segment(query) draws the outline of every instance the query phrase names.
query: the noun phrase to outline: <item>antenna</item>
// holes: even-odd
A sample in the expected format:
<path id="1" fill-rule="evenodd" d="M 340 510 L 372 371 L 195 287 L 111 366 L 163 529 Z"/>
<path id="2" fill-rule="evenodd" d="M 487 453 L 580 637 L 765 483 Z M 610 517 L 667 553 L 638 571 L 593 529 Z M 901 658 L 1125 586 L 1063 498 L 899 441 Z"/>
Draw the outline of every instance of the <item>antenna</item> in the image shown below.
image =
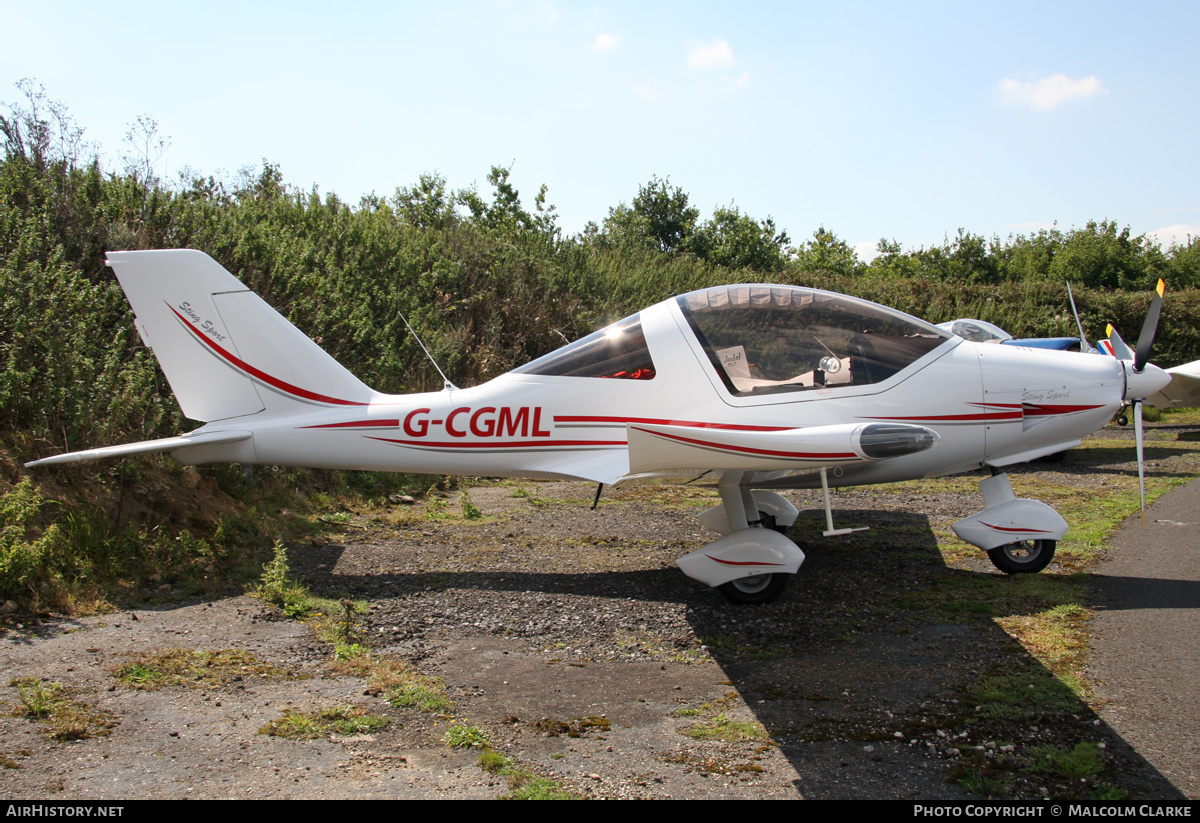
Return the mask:
<path id="1" fill-rule="evenodd" d="M 443 389 L 447 391 L 457 390 L 457 388 L 444 374 L 428 350 L 419 336 L 411 326 L 402 312 L 398 312 L 399 315 L 411 334 L 417 341 L 427 357 L 444 381 L 444 385 Z"/>

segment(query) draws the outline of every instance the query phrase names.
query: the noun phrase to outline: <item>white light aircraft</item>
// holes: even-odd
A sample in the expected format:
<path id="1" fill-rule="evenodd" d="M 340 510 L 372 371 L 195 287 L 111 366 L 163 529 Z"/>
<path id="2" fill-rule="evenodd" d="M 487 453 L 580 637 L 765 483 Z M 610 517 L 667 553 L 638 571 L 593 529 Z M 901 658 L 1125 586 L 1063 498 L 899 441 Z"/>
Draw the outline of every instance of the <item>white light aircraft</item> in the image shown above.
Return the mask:
<path id="1" fill-rule="evenodd" d="M 988 467 L 994 474 L 980 482 L 985 508 L 953 526 L 961 538 L 987 551 L 994 564 L 1007 573 L 1038 572 L 1048 564 L 1068 524 L 1044 502 L 1016 498 L 1002 468 L 1071 447 L 1104 425 L 1123 404 L 1155 394 L 1170 381 L 1165 372 L 1146 362 L 1158 314 L 1144 328 L 1137 355 L 1128 360 L 973 343 L 890 308 L 840 294 L 783 285 L 720 286 L 672 297 L 477 387 L 388 396 L 367 387 L 209 256 L 190 250 L 111 252 L 107 258 L 131 304 L 143 342 L 153 350 L 186 416 L 205 424 L 182 436 L 52 456 L 26 465 L 37 466 L 166 451 L 183 464 L 226 462 L 338 469 L 568 479 L 614 484 L 652 476 L 715 477 L 720 503 L 699 516 L 720 537 L 677 560 L 683 572 L 743 604 L 774 600 L 805 556 L 781 531 L 794 524 L 798 510 L 775 489 L 823 488 L 828 536 L 849 532 L 834 528 L 828 488 L 941 476 Z"/>

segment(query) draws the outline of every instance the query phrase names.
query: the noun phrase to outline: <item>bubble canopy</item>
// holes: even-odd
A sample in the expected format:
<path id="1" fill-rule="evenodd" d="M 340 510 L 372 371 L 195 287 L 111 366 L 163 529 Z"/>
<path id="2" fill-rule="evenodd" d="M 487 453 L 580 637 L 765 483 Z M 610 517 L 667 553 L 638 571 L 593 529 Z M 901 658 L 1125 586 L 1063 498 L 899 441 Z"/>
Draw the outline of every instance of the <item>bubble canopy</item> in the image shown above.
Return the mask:
<path id="1" fill-rule="evenodd" d="M 830 292 L 793 286 L 752 285 L 709 288 L 675 298 L 695 335 L 729 392 L 741 396 L 865 385 L 883 382 L 951 338 L 947 333 L 908 315 L 864 300 Z"/>
<path id="2" fill-rule="evenodd" d="M 674 298 L 696 339 L 727 390 L 735 397 L 867 385 L 884 381 L 952 338 L 948 333 L 908 315 L 868 301 L 814 289 L 776 285 L 718 286 Z M 665 364 L 655 364 L 643 334 L 640 314 L 636 314 L 517 369 L 518 374 L 651 380 Z"/>

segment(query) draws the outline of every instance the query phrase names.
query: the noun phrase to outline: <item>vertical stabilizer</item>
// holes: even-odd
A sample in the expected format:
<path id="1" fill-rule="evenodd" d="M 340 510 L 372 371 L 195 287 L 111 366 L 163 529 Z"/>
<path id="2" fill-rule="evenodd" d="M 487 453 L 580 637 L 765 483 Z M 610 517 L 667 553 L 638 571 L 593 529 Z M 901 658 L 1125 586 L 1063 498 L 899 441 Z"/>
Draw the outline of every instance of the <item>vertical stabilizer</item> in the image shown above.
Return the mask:
<path id="1" fill-rule="evenodd" d="M 371 390 L 209 256 L 191 249 L 152 251 L 110 252 L 107 257 L 132 307 L 143 342 L 153 350 L 186 417 L 205 422 L 255 414 L 296 411 L 305 406 L 368 405 L 374 394 Z"/>

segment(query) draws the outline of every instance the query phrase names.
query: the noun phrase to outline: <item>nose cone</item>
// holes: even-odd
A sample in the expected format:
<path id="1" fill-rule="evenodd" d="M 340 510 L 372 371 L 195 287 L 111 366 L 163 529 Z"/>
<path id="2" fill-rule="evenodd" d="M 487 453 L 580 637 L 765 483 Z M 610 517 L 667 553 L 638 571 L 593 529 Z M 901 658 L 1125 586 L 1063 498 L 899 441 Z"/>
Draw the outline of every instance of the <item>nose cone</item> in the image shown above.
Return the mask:
<path id="1" fill-rule="evenodd" d="M 1123 361 L 1126 375 L 1126 390 L 1123 398 L 1127 401 L 1146 398 L 1164 389 L 1171 381 L 1171 375 L 1162 369 L 1152 364 L 1147 364 L 1141 372 L 1134 372 L 1132 361 Z"/>

